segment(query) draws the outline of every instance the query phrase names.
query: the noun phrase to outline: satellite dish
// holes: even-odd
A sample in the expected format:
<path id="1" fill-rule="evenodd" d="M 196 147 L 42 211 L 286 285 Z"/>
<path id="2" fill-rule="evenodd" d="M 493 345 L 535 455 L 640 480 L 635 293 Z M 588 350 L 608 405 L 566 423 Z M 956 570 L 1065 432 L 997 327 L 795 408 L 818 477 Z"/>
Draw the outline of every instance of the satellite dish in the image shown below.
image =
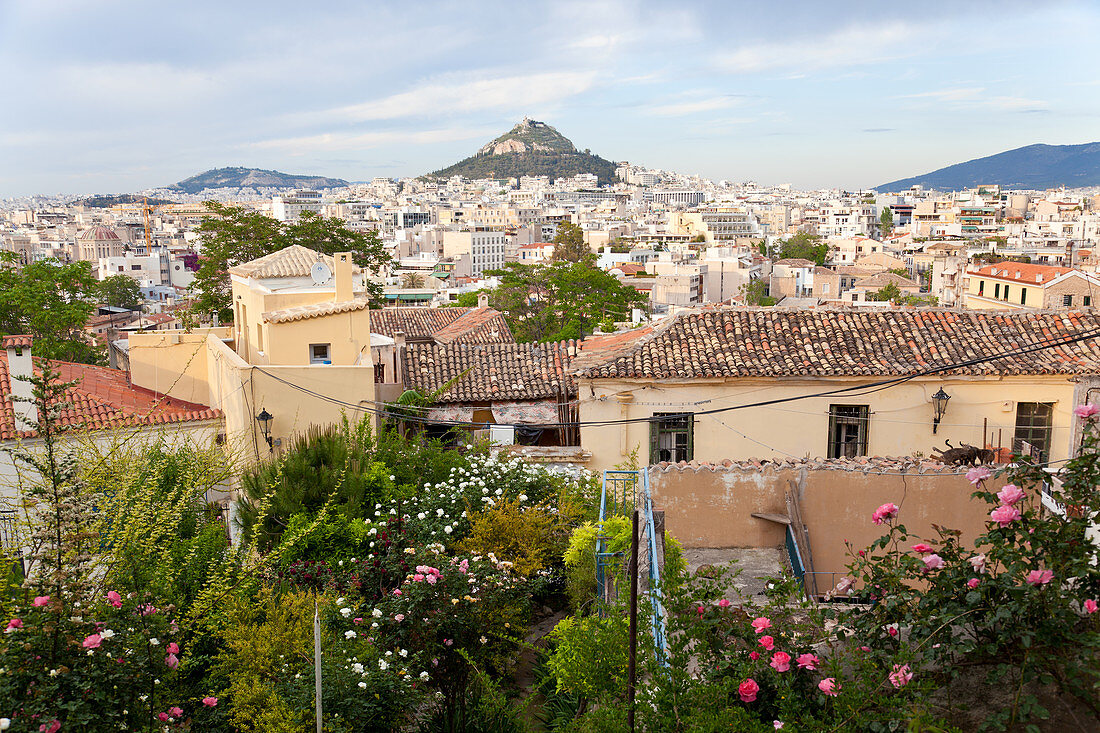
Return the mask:
<path id="1" fill-rule="evenodd" d="M 322 285 L 328 282 L 332 276 L 332 271 L 325 262 L 316 262 L 311 269 L 311 277 L 315 284 Z"/>

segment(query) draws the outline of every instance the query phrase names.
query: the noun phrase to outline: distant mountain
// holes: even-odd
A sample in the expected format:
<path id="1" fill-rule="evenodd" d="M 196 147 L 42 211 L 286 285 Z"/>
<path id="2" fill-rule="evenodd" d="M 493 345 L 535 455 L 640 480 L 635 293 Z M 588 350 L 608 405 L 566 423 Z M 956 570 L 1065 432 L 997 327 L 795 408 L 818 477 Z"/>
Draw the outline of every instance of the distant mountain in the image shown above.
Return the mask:
<path id="1" fill-rule="evenodd" d="M 348 185 L 345 180 L 325 177 L 287 174 L 278 171 L 240 167 L 229 167 L 212 169 L 166 187 L 170 190 L 196 194 L 207 188 L 294 188 L 313 189 L 342 187 Z"/>
<path id="2" fill-rule="evenodd" d="M 999 184 L 1004 188 L 1041 190 L 1064 186 L 1071 188 L 1100 185 L 1100 141 L 1077 145 L 1055 145 L 1035 144 L 950 166 L 922 175 L 890 182 L 874 187 L 880 191 L 895 191 L 907 189 L 914 185 L 921 185 L 925 188 L 948 191 L 969 188 L 984 184 Z"/>
<path id="3" fill-rule="evenodd" d="M 168 199 L 150 198 L 133 194 L 112 194 L 110 195 L 98 195 L 82 199 L 76 202 L 90 208 L 108 208 L 115 205 L 122 204 L 146 203 L 150 206 L 154 206 L 174 203 Z"/>
<path id="4" fill-rule="evenodd" d="M 474 155 L 445 168 L 431 173 L 429 177 L 449 178 L 458 174 L 472 179 L 487 178 L 501 179 L 524 176 L 548 176 L 553 179 L 583 174 L 595 174 L 601 184 L 611 183 L 614 178 L 615 163 L 586 151 L 579 151 L 573 143 L 548 124 L 526 118 L 505 134 L 486 144 Z"/>

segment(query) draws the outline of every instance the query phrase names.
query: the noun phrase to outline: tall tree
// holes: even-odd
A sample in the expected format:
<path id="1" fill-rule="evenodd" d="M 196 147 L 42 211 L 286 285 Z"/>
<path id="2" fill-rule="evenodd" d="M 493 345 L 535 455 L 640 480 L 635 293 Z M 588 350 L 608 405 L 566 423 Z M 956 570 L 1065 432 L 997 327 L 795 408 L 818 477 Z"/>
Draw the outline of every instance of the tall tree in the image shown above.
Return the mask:
<path id="1" fill-rule="evenodd" d="M 555 246 L 553 254 L 553 260 L 557 261 L 574 262 L 587 261 L 594 258 L 590 248 L 584 241 L 583 232 L 579 226 L 567 221 L 561 221 L 558 226 L 553 242 Z"/>
<path id="2" fill-rule="evenodd" d="M 115 274 L 108 277 L 99 282 L 98 289 L 100 299 L 107 305 L 135 310 L 140 309 L 143 299 L 139 284 L 130 276 L 123 274 Z"/>
<path id="3" fill-rule="evenodd" d="M 99 283 L 92 273 L 90 263 L 84 261 L 62 264 L 52 260 L 39 261 L 18 267 L 11 252 L 0 256 L 0 334 L 31 334 L 34 338 L 33 350 L 35 355 L 65 361 L 102 364 L 103 356 L 101 350 L 88 340 L 84 329 L 99 300 Z"/>
<path id="4" fill-rule="evenodd" d="M 768 294 L 768 284 L 762 278 L 756 278 L 740 286 L 740 291 L 744 299 L 746 305 L 757 306 L 770 306 L 775 305 L 776 300 Z"/>
<path id="5" fill-rule="evenodd" d="M 804 259 L 812 261 L 819 266 L 823 266 L 827 260 L 829 252 L 829 246 L 821 240 L 819 236 L 800 232 L 781 242 L 779 247 L 778 254 L 779 259 Z"/>
<path id="6" fill-rule="evenodd" d="M 547 265 L 529 265 L 515 262 L 507 263 L 504 269 L 490 272 L 501 277 L 500 285 L 490 293 L 491 305 L 502 312 L 518 342 L 542 342 L 576 338 L 592 333 L 598 324 L 629 319 L 632 308 L 644 308 L 648 302 L 647 297 L 628 285 L 624 285 L 615 277 L 593 266 L 590 261 L 578 262 L 553 262 Z"/>
<path id="7" fill-rule="evenodd" d="M 881 212 L 879 222 L 880 236 L 884 238 L 890 234 L 894 226 L 892 209 L 888 206 L 885 206 Z"/>
<path id="8" fill-rule="evenodd" d="M 216 216 L 209 217 L 197 228 L 202 237 L 202 255 L 193 286 L 199 294 L 192 306 L 193 312 L 206 317 L 217 314 L 224 323 L 232 320 L 231 286 L 228 272 L 230 268 L 296 244 L 330 255 L 337 252 L 350 251 L 356 264 L 373 273 L 391 262 L 376 232 L 359 232 L 348 229 L 342 219 L 326 218 L 305 211 L 297 222 L 283 223 L 257 212 L 236 206 L 210 201 L 205 204 Z M 376 302 L 382 299 L 382 285 L 368 280 L 366 286 L 368 296 Z"/>
<path id="9" fill-rule="evenodd" d="M 409 272 L 401 276 L 401 287 L 407 289 L 416 289 L 424 287 L 424 278 L 422 274 L 414 272 Z"/>

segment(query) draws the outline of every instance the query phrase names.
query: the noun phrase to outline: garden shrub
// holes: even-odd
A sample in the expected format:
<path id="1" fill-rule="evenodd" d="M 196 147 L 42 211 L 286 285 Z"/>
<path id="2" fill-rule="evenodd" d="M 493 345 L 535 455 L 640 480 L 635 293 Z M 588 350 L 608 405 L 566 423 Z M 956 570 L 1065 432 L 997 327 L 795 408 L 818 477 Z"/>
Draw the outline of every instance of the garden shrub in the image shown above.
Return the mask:
<path id="1" fill-rule="evenodd" d="M 471 522 L 470 536 L 458 544 L 458 550 L 471 554 L 495 553 L 498 557 L 512 562 L 516 573 L 525 577 L 548 568 L 560 561 L 569 535 L 569 518 L 545 506 L 526 506 L 518 499 L 500 502 L 497 506 L 475 515 Z"/>
<path id="2" fill-rule="evenodd" d="M 546 666 L 554 678 L 558 692 L 566 692 L 579 698 L 579 713 L 583 713 L 588 701 L 621 698 L 625 692 L 629 635 L 628 620 L 620 613 L 610 613 L 605 616 L 580 616 L 568 617 L 559 622 L 550 635 L 553 648 L 546 661 Z"/>

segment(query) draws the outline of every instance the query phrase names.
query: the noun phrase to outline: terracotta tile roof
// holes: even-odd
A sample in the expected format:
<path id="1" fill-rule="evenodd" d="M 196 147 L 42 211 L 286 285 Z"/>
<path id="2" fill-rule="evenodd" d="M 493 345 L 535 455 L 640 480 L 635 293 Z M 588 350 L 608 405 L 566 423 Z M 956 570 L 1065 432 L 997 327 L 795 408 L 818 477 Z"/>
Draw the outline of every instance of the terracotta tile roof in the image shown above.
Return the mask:
<path id="1" fill-rule="evenodd" d="M 799 268 L 814 268 L 817 264 L 807 259 L 799 258 L 787 258 L 785 259 L 781 259 L 775 262 L 775 264 L 785 266 Z"/>
<path id="2" fill-rule="evenodd" d="M 435 344 L 414 344 L 407 349 L 405 359 L 406 386 L 425 394 L 433 393 L 455 377 L 460 377 L 454 385 L 436 400 L 443 403 L 469 403 L 557 398 L 563 391 L 570 396 L 576 395 L 576 385 L 571 375 L 571 365 L 578 349 L 577 341 L 564 341 L 559 343 Z"/>
<path id="3" fill-rule="evenodd" d="M 214 419 L 222 416 L 221 411 L 171 398 L 160 398 L 151 392 L 132 387 L 128 382 L 127 373 L 117 370 L 74 363 L 50 361 L 51 368 L 60 373 L 61 381 L 77 381 L 65 399 L 71 406 L 61 412 L 59 421 L 62 426 L 72 429 L 93 430 L 131 426 L 165 424 Z M 13 440 L 20 437 L 34 437 L 34 432 L 16 431 L 14 404 L 11 399 L 11 382 L 6 354 L 0 352 L 0 440 Z"/>
<path id="4" fill-rule="evenodd" d="M 120 238 L 114 230 L 105 226 L 96 226 L 83 232 L 79 235 L 78 239 L 86 241 L 107 241 L 120 240 Z"/>
<path id="5" fill-rule="evenodd" d="M 584 378 L 708 378 L 762 376 L 896 376 L 1021 348 L 1042 340 L 1063 339 L 1100 327 L 1100 316 L 1082 312 L 1042 312 L 1016 313 L 940 309 L 838 310 L 726 309 L 685 312 L 664 322 L 625 349 L 589 363 L 578 364 L 574 369 Z M 1100 339 L 995 360 L 951 372 L 958 374 L 1100 374 Z"/>
<path id="6" fill-rule="evenodd" d="M 265 312 L 261 315 L 263 320 L 272 323 L 282 323 L 363 310 L 369 308 L 369 301 L 364 298 L 356 298 L 350 301 L 338 302 L 330 301 Z"/>
<path id="7" fill-rule="evenodd" d="M 1066 273 L 1075 272 L 1072 268 L 1007 261 L 1003 261 L 976 269 L 976 274 L 1033 285 L 1047 283 Z"/>
<path id="8" fill-rule="evenodd" d="M 334 272 L 335 262 L 333 256 L 325 255 L 300 245 L 293 245 L 248 262 L 229 268 L 230 274 L 261 279 L 266 278 L 293 277 L 306 277 L 310 275 L 312 266 L 319 261 L 323 261 Z M 361 270 L 358 266 L 353 266 L 353 274 L 359 274 Z"/>
<path id="9" fill-rule="evenodd" d="M 438 333 L 449 342 L 487 343 L 515 341 L 511 333 L 499 312 L 493 309 L 465 308 L 389 307 L 371 311 L 371 332 L 391 337 L 399 331 L 404 332 L 408 342 L 425 342 L 435 340 Z M 484 312 L 469 316 L 476 311 Z"/>
<path id="10" fill-rule="evenodd" d="M 912 288 L 919 288 L 919 283 L 891 272 L 881 272 L 860 280 L 855 285 L 856 288 L 870 288 L 879 289 L 891 283 L 901 288 L 905 287 Z"/>
<path id="11" fill-rule="evenodd" d="M 17 349 L 30 348 L 32 345 L 32 336 L 28 335 L 7 335 L 2 338 L 2 347 L 4 350 L 11 349 Z"/>

